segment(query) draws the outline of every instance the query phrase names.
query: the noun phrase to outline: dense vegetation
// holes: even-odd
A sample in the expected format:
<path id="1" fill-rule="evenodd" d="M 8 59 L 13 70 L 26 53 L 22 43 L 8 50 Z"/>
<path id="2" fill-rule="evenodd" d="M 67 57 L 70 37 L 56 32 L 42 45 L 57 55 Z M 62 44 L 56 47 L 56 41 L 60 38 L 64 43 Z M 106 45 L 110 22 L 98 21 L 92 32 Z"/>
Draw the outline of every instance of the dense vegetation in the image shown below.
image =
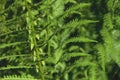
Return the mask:
<path id="1" fill-rule="evenodd" d="M 120 0 L 0 0 L 0 80 L 120 80 L 120 21 Z"/>

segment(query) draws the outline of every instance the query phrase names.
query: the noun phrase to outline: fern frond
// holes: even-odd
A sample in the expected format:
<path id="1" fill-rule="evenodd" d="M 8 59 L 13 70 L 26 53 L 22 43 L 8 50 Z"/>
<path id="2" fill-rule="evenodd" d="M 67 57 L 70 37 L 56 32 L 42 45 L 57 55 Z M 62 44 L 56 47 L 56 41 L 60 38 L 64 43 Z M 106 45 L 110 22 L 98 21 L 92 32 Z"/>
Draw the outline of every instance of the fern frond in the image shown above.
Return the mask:
<path id="1" fill-rule="evenodd" d="M 99 58 L 98 58 L 100 62 L 101 68 L 102 66 L 103 71 L 105 71 L 106 59 L 106 55 L 104 46 L 100 44 L 99 43 L 96 47 L 98 51 L 98 54 Z"/>
<path id="2" fill-rule="evenodd" d="M 90 55 L 86 53 L 74 52 L 72 53 L 67 53 L 62 56 L 61 60 L 63 61 L 67 61 L 71 59 L 73 57 L 81 57 L 90 56 Z"/>
<path id="3" fill-rule="evenodd" d="M 107 13 L 106 15 L 105 13 L 103 20 L 104 18 L 104 22 L 103 27 L 104 25 L 107 29 L 108 27 L 108 31 L 109 30 L 113 29 L 113 23 L 111 13 Z"/>
<path id="4" fill-rule="evenodd" d="M 91 64 L 91 62 L 86 59 L 85 61 L 82 61 L 79 59 L 74 62 L 74 63 L 67 67 L 66 68 L 64 73 L 69 73 L 69 72 L 74 70 L 72 69 L 75 69 L 79 67 L 84 67 L 92 65 Z"/>
<path id="5" fill-rule="evenodd" d="M 61 18 L 63 19 L 69 15 L 73 13 L 74 13 L 75 10 L 85 8 L 83 7 L 87 7 L 91 5 L 90 3 L 79 3 L 81 4 L 76 4 L 65 11 Z"/>
<path id="6" fill-rule="evenodd" d="M 36 79 L 33 77 L 29 75 L 22 75 L 22 76 L 19 76 L 19 75 L 7 75 L 7 76 L 4 76 L 4 78 L 1 79 L 1 80 L 38 80 L 38 79 Z M 39 80 L 40 80 L 40 79 Z"/>
<path id="7" fill-rule="evenodd" d="M 73 42 L 71 43 L 78 42 L 86 42 L 84 43 L 89 42 L 98 42 L 96 40 L 88 39 L 90 38 L 80 37 L 74 37 L 69 39 L 65 41 L 64 40 L 63 47 L 67 44 Z"/>
<path id="8" fill-rule="evenodd" d="M 4 56 L 0 57 L 0 60 L 6 59 L 10 59 L 14 57 L 26 57 L 27 55 L 27 57 L 32 55 L 28 54 L 22 54 L 20 55 L 12 55 Z"/>
<path id="9" fill-rule="evenodd" d="M 96 68 L 97 70 L 97 65 L 96 64 L 92 64 L 90 68 L 90 80 L 97 80 L 97 73 Z"/>
<path id="10" fill-rule="evenodd" d="M 26 29 L 21 29 L 23 30 L 17 30 L 5 32 L 0 34 L 0 38 L 2 36 L 11 35 L 13 33 L 26 31 Z"/>
<path id="11" fill-rule="evenodd" d="M 71 46 L 69 49 L 69 51 L 80 50 L 79 47 L 80 46 Z"/>
<path id="12" fill-rule="evenodd" d="M 29 68 L 34 68 L 30 66 L 8 66 L 6 67 L 1 67 L 0 70 L 5 70 L 16 69 Z"/>
<path id="13" fill-rule="evenodd" d="M 14 46 L 25 43 L 27 42 L 15 42 L 13 43 L 1 44 L 0 47 L 0 49 L 12 46 Z"/>
<path id="14" fill-rule="evenodd" d="M 73 19 L 75 20 L 71 21 L 65 25 L 64 26 L 63 28 L 73 28 L 78 27 L 84 25 L 90 24 L 91 23 L 95 23 L 99 21 L 95 20 L 83 20 Z"/>

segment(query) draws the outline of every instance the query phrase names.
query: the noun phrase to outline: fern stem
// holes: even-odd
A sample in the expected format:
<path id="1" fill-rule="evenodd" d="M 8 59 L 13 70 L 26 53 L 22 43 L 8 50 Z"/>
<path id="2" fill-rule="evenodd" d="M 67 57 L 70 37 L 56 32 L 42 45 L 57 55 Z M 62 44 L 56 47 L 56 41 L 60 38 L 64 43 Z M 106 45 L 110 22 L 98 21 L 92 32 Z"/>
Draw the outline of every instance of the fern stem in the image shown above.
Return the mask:
<path id="1" fill-rule="evenodd" d="M 41 80 L 44 80 L 44 71 L 42 65 L 42 64 L 43 63 L 39 62 L 41 58 L 39 54 L 39 48 L 37 47 L 38 45 L 37 46 L 36 36 L 36 32 L 34 28 L 34 20 L 35 16 L 33 15 L 31 10 L 30 9 L 31 6 L 28 5 L 26 1 L 26 5 L 28 6 L 26 6 L 28 10 L 26 18 L 27 24 L 28 29 L 27 27 L 29 34 L 29 39 L 31 48 L 31 52 L 32 51 L 34 56 L 33 57 L 34 61 L 36 62 L 37 61 L 36 67 L 36 71 L 40 73 Z"/>

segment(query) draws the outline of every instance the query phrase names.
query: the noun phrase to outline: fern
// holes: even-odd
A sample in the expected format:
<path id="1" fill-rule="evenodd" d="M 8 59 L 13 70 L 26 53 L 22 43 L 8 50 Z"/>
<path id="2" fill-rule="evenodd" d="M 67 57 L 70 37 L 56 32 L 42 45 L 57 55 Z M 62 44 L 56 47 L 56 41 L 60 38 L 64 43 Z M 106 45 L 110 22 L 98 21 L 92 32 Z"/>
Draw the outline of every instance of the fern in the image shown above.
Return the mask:
<path id="1" fill-rule="evenodd" d="M 9 46 L 14 46 L 25 43 L 27 42 L 13 42 L 15 43 L 3 44 L 0 46 L 0 50 L 2 48 L 11 47 Z"/>
<path id="2" fill-rule="evenodd" d="M 96 64 L 92 64 L 91 69 L 90 67 L 90 71 L 91 77 L 90 75 L 90 80 L 96 80 L 97 79 L 96 75 L 97 77 L 96 67 L 97 69 L 96 65 L 97 66 Z"/>
<path id="3" fill-rule="evenodd" d="M 32 68 L 29 66 L 9 66 L 5 67 L 1 67 L 0 70 L 5 70 L 14 69 L 27 68 Z"/>
<path id="4" fill-rule="evenodd" d="M 32 55 L 27 54 L 24 54 L 22 55 L 12 55 L 0 57 L 0 60 L 13 58 L 14 57 L 23 57 L 27 56 L 27 57 Z"/>
<path id="5" fill-rule="evenodd" d="M 76 57 L 84 57 L 89 56 L 89 54 L 77 52 L 73 52 L 75 53 L 67 53 L 62 56 L 61 60 L 64 61 L 69 61 L 71 58 Z"/>
<path id="6" fill-rule="evenodd" d="M 102 1 L 98 0 L 94 1 L 90 0 L 36 0 L 27 0 L 23 1 L 19 0 L 20 1 L 14 0 L 0 0 L 0 11 L 1 9 L 0 16 L 0 71 L 3 73 L 0 73 L 0 79 L 3 80 L 43 80 L 118 80 L 115 77 L 119 79 L 119 73 L 114 73 L 120 66 L 119 52 L 120 44 L 119 38 L 120 38 L 119 32 L 120 32 L 119 16 L 120 12 L 119 11 L 120 9 L 119 4 L 120 6 L 119 0 L 108 0 Z M 114 78 L 111 78 L 111 74 L 115 76 Z M 114 72 L 113 67 L 115 70 Z"/>
<path id="7" fill-rule="evenodd" d="M 78 27 L 84 25 L 86 25 L 90 23 L 95 23 L 99 21 L 91 20 L 84 20 L 78 21 L 80 20 L 76 19 L 66 24 L 63 28 L 73 28 Z"/>
<path id="8" fill-rule="evenodd" d="M 76 50 L 74 51 L 79 50 L 80 50 L 79 47 L 80 46 L 71 46 L 69 49 L 70 52 Z"/>
<path id="9" fill-rule="evenodd" d="M 103 45 L 100 44 L 95 47 L 97 48 L 99 57 L 100 63 L 101 66 L 103 71 L 105 71 L 106 61 L 106 53 Z"/>
<path id="10" fill-rule="evenodd" d="M 82 3 L 80 4 L 76 4 L 65 11 L 63 15 L 62 14 L 62 19 L 63 19 L 69 15 L 74 13 L 75 10 L 86 7 L 90 6 L 90 3 Z"/>
<path id="11" fill-rule="evenodd" d="M 4 80 L 27 80 L 25 79 L 32 80 L 39 80 L 37 79 L 36 79 L 33 77 L 29 75 L 26 76 L 22 75 L 24 76 L 12 75 L 6 75 L 8 76 L 3 76 L 5 77 L 1 79 Z"/>
<path id="12" fill-rule="evenodd" d="M 112 19 L 110 18 L 112 18 L 111 13 L 107 13 L 106 15 L 105 13 L 103 20 L 104 18 L 104 22 L 103 26 L 107 26 L 105 27 L 109 29 L 109 30 L 113 29 Z"/>
<path id="13" fill-rule="evenodd" d="M 71 42 L 97 42 L 97 41 L 86 38 L 82 37 L 73 37 L 75 38 L 70 38 L 70 39 L 65 41 L 63 45 L 63 47 L 67 44 Z"/>

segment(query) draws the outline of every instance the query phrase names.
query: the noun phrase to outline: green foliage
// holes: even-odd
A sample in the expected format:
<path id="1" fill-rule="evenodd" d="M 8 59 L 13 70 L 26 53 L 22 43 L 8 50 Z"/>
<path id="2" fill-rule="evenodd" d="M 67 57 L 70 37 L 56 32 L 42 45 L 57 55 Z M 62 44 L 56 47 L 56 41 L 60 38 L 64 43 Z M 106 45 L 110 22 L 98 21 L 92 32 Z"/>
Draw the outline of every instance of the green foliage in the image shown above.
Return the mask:
<path id="1" fill-rule="evenodd" d="M 120 0 L 106 0 L 104 1 L 98 0 L 93 1 L 91 0 L 37 0 L 1 0 L 0 3 L 0 61 L 0 80 L 120 80 L 120 75 L 119 71 L 120 67 L 120 49 L 119 51 L 120 45 L 120 27 L 119 29 L 120 23 Z M 118 67 L 115 70 L 114 67 Z"/>

